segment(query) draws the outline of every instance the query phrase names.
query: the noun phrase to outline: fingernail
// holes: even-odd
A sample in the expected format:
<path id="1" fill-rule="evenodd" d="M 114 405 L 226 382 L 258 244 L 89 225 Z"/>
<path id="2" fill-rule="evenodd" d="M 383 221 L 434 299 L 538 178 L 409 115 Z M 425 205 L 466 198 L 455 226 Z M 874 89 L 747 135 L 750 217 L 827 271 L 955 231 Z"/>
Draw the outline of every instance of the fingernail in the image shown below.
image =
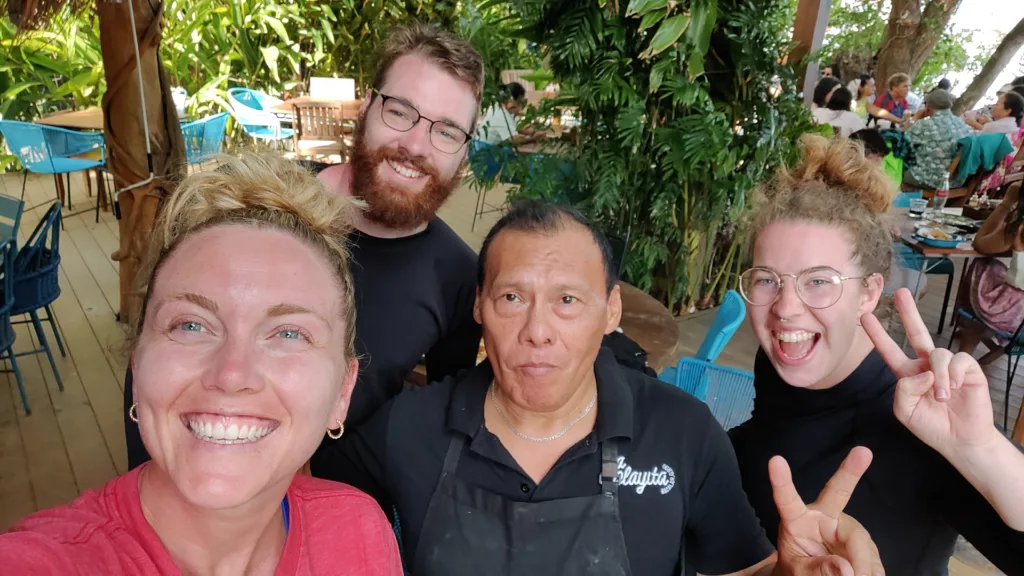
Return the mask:
<path id="1" fill-rule="evenodd" d="M 937 390 L 935 395 L 936 399 L 940 400 L 944 400 L 948 398 L 949 394 L 948 390 L 944 389 L 945 388 L 941 388 Z"/>

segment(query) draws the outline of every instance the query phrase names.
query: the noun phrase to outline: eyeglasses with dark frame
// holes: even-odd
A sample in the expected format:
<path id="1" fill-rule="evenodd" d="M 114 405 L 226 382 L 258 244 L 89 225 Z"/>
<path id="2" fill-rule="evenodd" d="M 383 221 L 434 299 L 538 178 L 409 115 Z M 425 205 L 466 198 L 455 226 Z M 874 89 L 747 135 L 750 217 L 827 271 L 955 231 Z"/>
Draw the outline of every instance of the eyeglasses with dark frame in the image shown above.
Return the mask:
<path id="1" fill-rule="evenodd" d="M 770 268 L 764 267 L 753 267 L 740 274 L 740 293 L 747 302 L 755 306 L 770 305 L 776 301 L 784 288 L 783 277 L 794 278 L 796 291 L 800 300 L 811 309 L 822 309 L 830 307 L 837 303 L 842 296 L 845 280 L 866 280 L 876 274 L 861 277 L 844 276 L 833 268 L 825 266 L 819 266 L 802 271 L 798 274 L 781 274 Z"/>
<path id="2" fill-rule="evenodd" d="M 413 106 L 395 97 L 384 94 L 375 88 L 372 92 L 381 97 L 381 117 L 386 126 L 400 132 L 407 132 L 413 129 L 422 119 L 430 122 L 429 135 L 432 146 L 443 153 L 452 154 L 459 152 L 469 139 L 469 134 L 462 129 L 445 120 L 435 120 L 425 117 Z"/>

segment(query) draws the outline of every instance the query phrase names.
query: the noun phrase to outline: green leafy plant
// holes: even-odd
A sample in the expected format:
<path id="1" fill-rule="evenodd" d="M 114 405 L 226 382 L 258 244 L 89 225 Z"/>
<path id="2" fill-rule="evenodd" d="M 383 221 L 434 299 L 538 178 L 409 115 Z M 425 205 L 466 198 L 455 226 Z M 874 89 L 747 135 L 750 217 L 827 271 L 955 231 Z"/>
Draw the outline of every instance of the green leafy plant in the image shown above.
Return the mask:
<path id="1" fill-rule="evenodd" d="M 30 120 L 55 111 L 85 107 L 96 104 L 105 87 L 99 45 L 98 28 L 93 18 L 73 17 L 66 8 L 56 20 L 56 29 L 35 31 L 18 36 L 14 25 L 7 18 L 0 19 L 0 115 L 7 119 Z"/>
<path id="2" fill-rule="evenodd" d="M 732 0 L 632 0 L 628 5 L 610 0 L 519 0 L 527 38 L 541 46 L 562 94 L 533 115 L 542 118 L 558 106 L 574 106 L 581 122 L 575 142 L 553 157 L 523 157 L 518 171 L 524 182 L 513 194 L 573 201 L 611 235 L 628 240 L 624 279 L 656 295 L 673 311 L 709 306 L 723 295 L 744 263 L 745 215 L 749 212 L 751 188 L 783 164 L 794 159 L 797 136 L 809 128 L 809 115 L 796 95 L 794 70 L 778 63 L 788 49 L 787 1 L 773 0 L 754 3 Z"/>

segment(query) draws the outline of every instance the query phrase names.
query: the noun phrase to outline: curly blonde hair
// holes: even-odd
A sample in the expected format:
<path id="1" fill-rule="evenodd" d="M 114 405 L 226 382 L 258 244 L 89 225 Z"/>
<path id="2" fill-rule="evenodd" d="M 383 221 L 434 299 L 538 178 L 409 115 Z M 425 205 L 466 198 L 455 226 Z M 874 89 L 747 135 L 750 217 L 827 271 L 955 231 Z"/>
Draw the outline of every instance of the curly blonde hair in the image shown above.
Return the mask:
<path id="1" fill-rule="evenodd" d="M 141 310 L 136 319 L 127 344 L 128 351 L 133 350 L 142 331 L 151 288 L 164 262 L 186 238 L 218 225 L 239 225 L 282 231 L 301 241 L 323 257 L 331 268 L 341 293 L 344 321 L 347 329 L 345 354 L 349 358 L 355 356 L 355 313 L 352 279 L 345 239 L 351 228 L 351 204 L 337 195 L 326 191 L 315 176 L 297 163 L 272 154 L 243 153 L 239 156 L 222 155 L 213 159 L 219 164 L 216 170 L 197 173 L 184 179 L 169 197 L 155 226 L 147 255 L 134 279 L 139 293 L 144 293 Z"/>
<path id="2" fill-rule="evenodd" d="M 895 185 L 875 162 L 866 159 L 861 143 L 844 138 L 828 138 L 808 134 L 801 137 L 802 157 L 794 168 L 780 170 L 772 181 L 758 189 L 753 222 L 753 240 L 772 223 L 780 221 L 813 222 L 837 227 L 847 232 L 852 243 L 852 257 L 866 275 L 877 274 L 887 277 L 892 259 L 892 243 L 887 212 L 897 191 Z"/>

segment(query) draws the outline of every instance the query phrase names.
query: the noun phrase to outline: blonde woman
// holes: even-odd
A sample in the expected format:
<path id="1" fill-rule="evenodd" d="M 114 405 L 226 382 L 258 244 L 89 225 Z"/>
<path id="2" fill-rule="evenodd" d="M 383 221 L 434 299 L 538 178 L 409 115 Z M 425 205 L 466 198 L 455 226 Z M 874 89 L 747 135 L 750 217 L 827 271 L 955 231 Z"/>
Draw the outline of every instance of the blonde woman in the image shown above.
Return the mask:
<path id="1" fill-rule="evenodd" d="M 959 532 L 1006 573 L 1024 575 L 1024 504 L 1019 495 L 1024 482 L 1024 456 L 995 429 L 987 380 L 974 358 L 935 347 L 907 289 L 896 293 L 896 303 L 918 359 L 908 358 L 873 317 L 892 258 L 886 211 L 896 190 L 877 164 L 866 159 L 859 145 L 846 140 L 806 136 L 802 161 L 767 187 L 754 220 L 753 266 L 740 277 L 751 325 L 761 345 L 755 364 L 755 401 L 752 419 L 730 432 L 746 493 L 771 539 L 780 525 L 765 472 L 768 460 L 780 454 L 792 465 L 795 487 L 804 498 L 822 489 L 836 466 L 854 446 L 867 446 L 875 456 L 845 511 L 859 520 L 876 541 L 887 574 L 924 576 L 944 575 Z"/>
<path id="2" fill-rule="evenodd" d="M 276 575 L 338 574 L 395 576 L 402 573 L 395 539 L 384 515 L 372 499 L 350 487 L 297 474 L 325 436 L 340 437 L 359 366 L 354 354 L 354 312 L 347 254 L 339 239 L 347 233 L 348 213 L 337 195 L 325 194 L 315 177 L 281 158 L 250 156 L 220 158 L 220 168 L 187 178 L 167 202 L 153 241 L 153 254 L 139 275 L 148 287 L 132 346 L 135 400 L 130 413 L 153 460 L 64 506 L 34 514 L 0 537 L 0 565 L 8 574 L 113 575 L 219 574 Z"/>

